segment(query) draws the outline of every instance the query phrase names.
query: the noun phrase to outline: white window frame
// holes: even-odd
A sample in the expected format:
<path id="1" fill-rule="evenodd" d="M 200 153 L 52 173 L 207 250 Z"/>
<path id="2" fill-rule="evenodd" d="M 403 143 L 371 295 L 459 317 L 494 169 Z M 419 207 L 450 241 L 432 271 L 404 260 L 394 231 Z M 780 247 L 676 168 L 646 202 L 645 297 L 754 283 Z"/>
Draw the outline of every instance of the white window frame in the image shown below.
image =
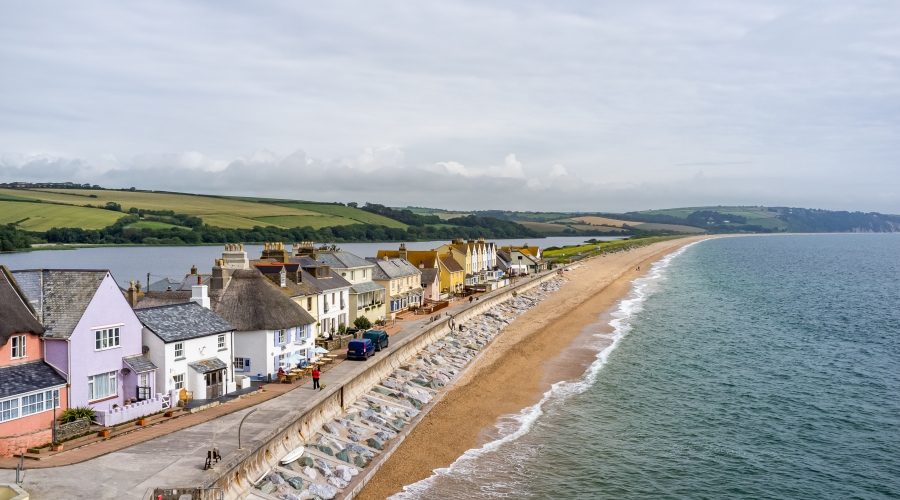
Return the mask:
<path id="1" fill-rule="evenodd" d="M 0 400 L 0 422 L 5 422 L 21 418 L 52 410 L 59 407 L 60 396 L 58 387 L 55 389 L 45 389 L 11 397 Z M 30 411 L 25 413 L 27 406 Z"/>
<path id="2" fill-rule="evenodd" d="M 227 349 L 226 338 L 226 334 L 218 334 L 217 339 L 217 346 L 219 351 L 222 351 Z"/>
<path id="3" fill-rule="evenodd" d="M 177 391 L 185 387 L 185 376 L 184 372 L 179 374 L 173 375 L 173 379 L 174 387 Z"/>
<path id="4" fill-rule="evenodd" d="M 184 342 L 180 341 L 174 343 L 174 360 L 180 360 L 185 359 L 185 355 Z"/>
<path id="5" fill-rule="evenodd" d="M 95 339 L 95 351 L 107 350 L 121 347 L 120 326 L 114 326 L 94 329 Z"/>
<path id="6" fill-rule="evenodd" d="M 276 337 L 276 341 L 278 345 L 283 345 L 287 343 L 287 331 L 286 329 L 283 329 L 279 330 L 275 330 L 274 333 Z"/>
<path id="7" fill-rule="evenodd" d="M 17 335 L 11 337 L 10 341 L 11 345 L 11 359 L 20 359 L 26 357 L 27 353 L 26 345 L 26 335 Z"/>
<path id="8" fill-rule="evenodd" d="M 106 372 L 93 375 L 88 377 L 89 402 L 97 401 L 112 398 L 118 396 L 118 382 L 117 371 Z M 114 392 L 112 394 L 98 395 L 95 392 L 96 385 L 94 381 L 97 377 L 107 376 L 107 382 Z"/>

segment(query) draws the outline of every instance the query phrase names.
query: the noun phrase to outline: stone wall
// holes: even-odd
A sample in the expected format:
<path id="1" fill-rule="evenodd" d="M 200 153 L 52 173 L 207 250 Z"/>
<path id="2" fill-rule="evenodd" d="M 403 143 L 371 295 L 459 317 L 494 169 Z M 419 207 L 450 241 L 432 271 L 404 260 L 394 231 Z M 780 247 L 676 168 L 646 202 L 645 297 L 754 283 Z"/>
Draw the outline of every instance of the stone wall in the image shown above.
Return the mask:
<path id="1" fill-rule="evenodd" d="M 449 332 L 448 323 L 449 318 L 445 315 L 442 319 L 428 325 L 415 334 L 394 342 L 384 357 L 370 359 L 367 369 L 342 385 L 329 385 L 325 390 L 325 398 L 315 407 L 297 418 L 287 425 L 274 429 L 266 436 L 246 443 L 248 453 L 236 456 L 218 466 L 224 472 L 204 487 L 223 491 L 226 499 L 237 499 L 250 490 L 255 482 L 276 465 L 279 457 L 306 443 L 306 438 L 313 435 L 323 424 L 344 412 L 355 400 L 412 358 L 421 350 Z M 520 293 L 554 277 L 556 273 L 548 273 L 484 295 L 454 316 L 455 323 L 461 323 L 488 310 L 494 305 L 508 300 L 514 292 Z"/>

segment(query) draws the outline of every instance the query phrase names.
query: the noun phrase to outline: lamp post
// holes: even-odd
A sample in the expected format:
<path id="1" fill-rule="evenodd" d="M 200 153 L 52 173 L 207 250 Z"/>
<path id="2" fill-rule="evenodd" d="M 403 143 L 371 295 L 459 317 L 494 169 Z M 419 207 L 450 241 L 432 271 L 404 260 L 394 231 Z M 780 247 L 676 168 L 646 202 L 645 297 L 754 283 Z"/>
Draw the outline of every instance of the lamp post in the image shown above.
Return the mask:
<path id="1" fill-rule="evenodd" d="M 242 449 L 241 442 L 241 432 L 242 426 L 245 420 L 253 413 L 259 409 L 257 408 L 253 408 L 243 417 L 239 425 L 238 434 L 238 450 Z"/>

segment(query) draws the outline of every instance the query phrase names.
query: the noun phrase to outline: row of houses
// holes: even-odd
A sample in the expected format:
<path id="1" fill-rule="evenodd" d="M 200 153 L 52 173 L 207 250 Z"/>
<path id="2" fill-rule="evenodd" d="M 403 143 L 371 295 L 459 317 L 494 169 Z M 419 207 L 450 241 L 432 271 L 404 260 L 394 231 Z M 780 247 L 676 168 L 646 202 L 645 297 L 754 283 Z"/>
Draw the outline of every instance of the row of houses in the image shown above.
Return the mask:
<path id="1" fill-rule="evenodd" d="M 499 249 L 491 242 L 457 240 L 430 251 L 385 250 L 368 259 L 334 248 L 315 248 L 311 242 L 296 243 L 288 250 L 283 243 L 266 243 L 260 257 L 251 260 L 242 245 L 228 244 L 207 274 L 192 268 L 182 279 L 164 279 L 143 288 L 134 281 L 123 291 L 107 270 L 51 269 L 13 271 L 0 267 L 0 457 L 51 442 L 54 417 L 69 407 L 93 407 L 100 425 L 112 425 L 161 411 L 189 394 L 196 399 L 210 399 L 251 386 L 252 381 L 269 379 L 281 368 L 287 369 L 315 358 L 316 339 L 338 334 L 363 316 L 372 323 L 392 319 L 397 313 L 466 292 L 467 286 L 501 286 L 510 274 L 539 271 L 539 248 Z"/>

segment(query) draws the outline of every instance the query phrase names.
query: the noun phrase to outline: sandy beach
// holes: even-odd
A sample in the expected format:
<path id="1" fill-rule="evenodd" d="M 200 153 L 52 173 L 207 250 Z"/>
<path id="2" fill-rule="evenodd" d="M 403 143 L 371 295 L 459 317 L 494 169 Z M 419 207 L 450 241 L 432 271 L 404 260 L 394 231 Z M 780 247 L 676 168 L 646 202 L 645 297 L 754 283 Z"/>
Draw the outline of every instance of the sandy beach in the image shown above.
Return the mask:
<path id="1" fill-rule="evenodd" d="M 598 317 L 618 303 L 630 290 L 632 281 L 650 268 L 652 263 L 683 246 L 707 237 L 692 237 L 658 243 L 629 251 L 589 259 L 565 273 L 568 283 L 537 306 L 520 316 L 503 331 L 409 435 L 358 496 L 363 499 L 380 499 L 401 491 L 402 487 L 430 476 L 434 469 L 448 466 L 467 450 L 478 446 L 489 439 L 488 435 L 500 416 L 517 412 L 537 402 L 553 382 L 578 378 L 593 360 L 597 349 L 578 348 L 576 341 L 587 326 L 598 321 Z"/>

